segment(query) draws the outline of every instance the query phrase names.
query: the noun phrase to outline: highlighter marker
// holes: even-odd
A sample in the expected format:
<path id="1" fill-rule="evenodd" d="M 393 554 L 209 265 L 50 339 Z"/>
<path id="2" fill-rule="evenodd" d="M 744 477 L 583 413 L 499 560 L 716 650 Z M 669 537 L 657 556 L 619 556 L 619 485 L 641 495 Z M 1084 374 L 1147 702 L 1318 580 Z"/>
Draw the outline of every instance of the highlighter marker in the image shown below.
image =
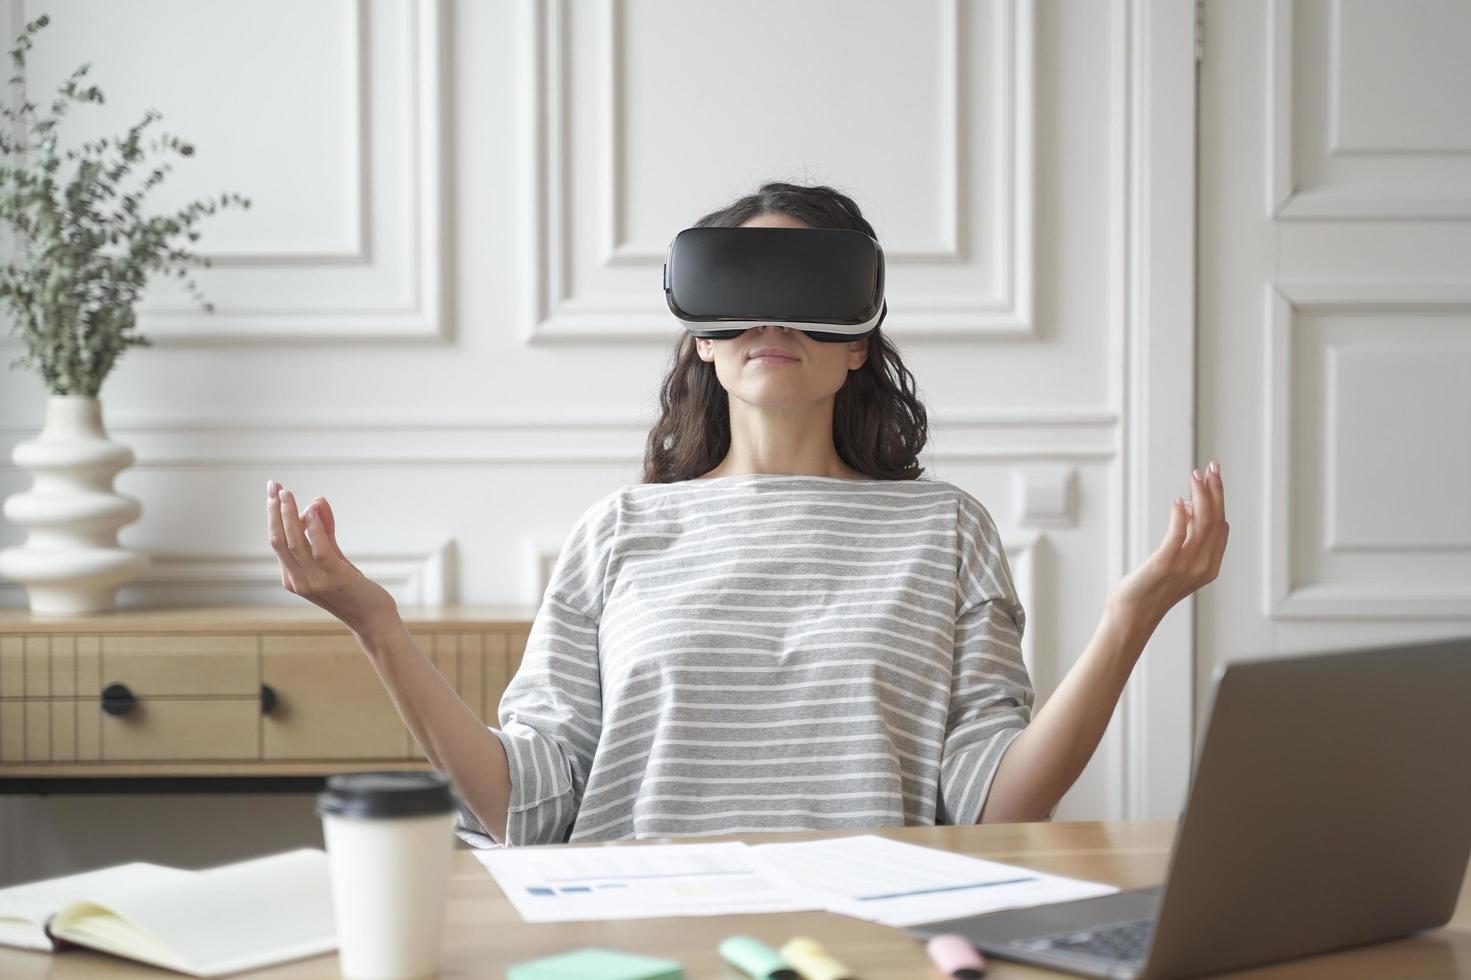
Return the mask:
<path id="1" fill-rule="evenodd" d="M 754 938 L 745 936 L 733 936 L 725 939 L 718 945 L 718 953 L 729 963 L 757 980 L 802 980 L 798 973 L 774 950 Z"/>
<path id="2" fill-rule="evenodd" d="M 925 947 L 932 961 L 944 976 L 953 980 L 976 980 L 985 974 L 985 964 L 981 955 L 967 939 L 957 934 L 943 934 L 931 938 Z"/>
<path id="3" fill-rule="evenodd" d="M 857 980 L 856 973 L 827 953 L 819 943 L 809 937 L 793 937 L 778 950 L 782 958 L 798 971 L 805 980 Z"/>

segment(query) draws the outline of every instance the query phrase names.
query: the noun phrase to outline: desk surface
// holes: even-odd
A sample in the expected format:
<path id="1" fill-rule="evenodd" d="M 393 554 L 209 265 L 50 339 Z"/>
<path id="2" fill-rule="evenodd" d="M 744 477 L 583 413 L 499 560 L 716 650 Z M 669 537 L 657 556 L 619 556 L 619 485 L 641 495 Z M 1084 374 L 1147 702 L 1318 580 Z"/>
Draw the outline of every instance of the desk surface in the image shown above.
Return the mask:
<path id="1" fill-rule="evenodd" d="M 895 929 L 825 912 L 537 924 L 523 923 L 488 873 L 468 851 L 458 851 L 450 884 L 442 977 L 501 978 L 510 964 L 583 946 L 600 946 L 681 960 L 690 980 L 744 980 L 743 975 L 720 960 L 714 948 L 720 939 L 735 933 L 750 934 L 775 947 L 798 933 L 816 938 L 867 980 L 929 980 L 934 977 L 920 942 Z M 1162 878 L 1172 838 L 1173 820 L 893 828 L 873 832 L 901 840 L 1130 888 L 1154 884 Z M 1471 975 L 1471 885 L 1464 885 L 1454 919 L 1447 927 L 1413 937 L 1230 974 L 1250 978 L 1451 978 Z M 53 955 L 0 947 L 0 975 L 9 978 L 167 977 L 180 975 L 80 949 Z M 302 960 L 239 976 L 301 979 L 338 976 L 336 955 Z M 1064 976 L 1024 965 L 990 959 L 989 978 Z M 833 835 L 805 833 L 762 835 L 759 841 L 796 840 Z M 699 838 L 703 841 L 756 838 L 739 836 Z M 659 841 L 640 841 L 618 846 L 638 846 Z"/>

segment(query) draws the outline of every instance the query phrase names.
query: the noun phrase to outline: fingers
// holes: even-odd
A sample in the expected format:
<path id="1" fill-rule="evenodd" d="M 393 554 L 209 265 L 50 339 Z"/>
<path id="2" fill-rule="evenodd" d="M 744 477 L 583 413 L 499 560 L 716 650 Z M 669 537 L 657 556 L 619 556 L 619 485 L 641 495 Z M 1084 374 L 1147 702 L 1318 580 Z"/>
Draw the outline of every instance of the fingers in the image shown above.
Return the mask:
<path id="1" fill-rule="evenodd" d="M 1211 501 L 1210 490 L 1204 478 L 1207 474 L 1196 468 L 1191 474 L 1192 508 L 1193 519 L 1187 544 L 1196 545 L 1209 533 L 1213 521 L 1214 507 Z"/>
<path id="2" fill-rule="evenodd" d="M 1225 520 L 1224 488 L 1220 465 L 1213 459 L 1207 466 L 1193 471 L 1191 476 L 1193 517 L 1187 543 L 1194 560 L 1192 565 L 1197 575 L 1208 582 L 1217 576 L 1230 527 Z"/>
<path id="3" fill-rule="evenodd" d="M 1210 466 L 1213 470 L 1213 476 L 1212 487 L 1217 505 L 1217 518 L 1223 526 L 1226 520 L 1225 511 L 1223 478 L 1218 462 L 1212 461 Z"/>
<path id="4" fill-rule="evenodd" d="M 293 494 L 271 480 L 268 484 L 268 538 L 281 563 L 283 588 L 309 598 L 322 580 L 322 571 L 313 550 L 312 544 L 305 534 Z"/>
<path id="5" fill-rule="evenodd" d="M 1200 522 L 1199 518 L 1201 497 L 1198 485 L 1193 472 L 1187 480 L 1190 488 L 1190 493 L 1184 503 L 1187 521 L 1187 536 L 1183 547 L 1193 550 L 1198 543 L 1199 537 Z"/>
<path id="6" fill-rule="evenodd" d="M 1223 558 L 1229 533 L 1229 524 L 1222 522 L 1221 531 L 1219 538 L 1219 543 L 1214 555 L 1213 561 L 1209 569 L 1209 576 L 1212 581 L 1217 577 Z"/>
<path id="7" fill-rule="evenodd" d="M 317 518 L 315 527 L 308 525 L 308 532 L 314 543 L 317 537 L 323 537 L 329 554 L 344 561 L 348 561 L 335 539 L 335 519 L 328 501 L 323 496 L 314 499 L 307 512 Z"/>
<path id="8" fill-rule="evenodd" d="M 1221 527 L 1224 523 L 1224 490 L 1218 462 L 1212 460 L 1207 466 L 1200 469 L 1201 483 L 1207 503 L 1207 519 L 1202 526 L 1203 533 L 1210 536 L 1208 547 L 1214 547 Z"/>
<path id="9" fill-rule="evenodd" d="M 1181 498 L 1176 497 L 1172 506 L 1170 521 L 1162 547 L 1172 554 L 1178 551 L 1185 541 L 1189 517 L 1185 501 Z"/>
<path id="10" fill-rule="evenodd" d="M 1218 463 L 1213 461 L 1211 465 L 1214 470 L 1214 477 L 1213 486 L 1217 507 L 1219 533 L 1209 571 L 1211 580 L 1217 576 L 1223 557 L 1229 532 L 1229 526 L 1225 516 L 1224 489 L 1222 474 Z"/>
<path id="11" fill-rule="evenodd" d="M 306 538 L 296 506 L 294 496 L 289 490 L 282 488 L 278 496 L 282 521 L 288 550 L 296 561 L 299 568 L 309 582 L 317 570 L 310 544 Z M 298 585 L 303 583 L 298 578 Z"/>
<path id="12" fill-rule="evenodd" d="M 320 512 L 320 517 L 328 535 L 333 537 L 333 542 L 335 547 L 335 519 L 328 502 L 326 498 L 320 497 L 314 502 L 315 506 L 318 500 L 321 504 L 313 508 Z"/>
<path id="13" fill-rule="evenodd" d="M 299 564 L 289 548 L 282 513 L 283 507 L 279 495 L 279 485 L 272 481 L 268 481 L 268 493 L 266 509 L 268 541 L 280 562 L 283 574 L 283 587 L 294 592 L 294 584 L 303 574 Z"/>
<path id="14" fill-rule="evenodd" d="M 315 501 L 307 509 L 307 518 L 304 527 L 312 556 L 318 566 L 326 570 L 334 563 L 339 554 L 321 519 L 318 506 Z"/>

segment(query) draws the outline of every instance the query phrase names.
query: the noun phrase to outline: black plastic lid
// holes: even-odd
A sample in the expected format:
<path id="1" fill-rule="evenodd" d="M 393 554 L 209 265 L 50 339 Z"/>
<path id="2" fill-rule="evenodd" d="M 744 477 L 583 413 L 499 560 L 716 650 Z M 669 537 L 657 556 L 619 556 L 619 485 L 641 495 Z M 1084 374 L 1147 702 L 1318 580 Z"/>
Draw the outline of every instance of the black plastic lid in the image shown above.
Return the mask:
<path id="1" fill-rule="evenodd" d="M 344 773 L 328 776 L 325 790 L 317 795 L 316 810 L 317 814 L 357 818 L 385 818 L 408 817 L 443 813 L 455 810 L 457 805 L 448 778 L 437 772 L 402 771 Z"/>

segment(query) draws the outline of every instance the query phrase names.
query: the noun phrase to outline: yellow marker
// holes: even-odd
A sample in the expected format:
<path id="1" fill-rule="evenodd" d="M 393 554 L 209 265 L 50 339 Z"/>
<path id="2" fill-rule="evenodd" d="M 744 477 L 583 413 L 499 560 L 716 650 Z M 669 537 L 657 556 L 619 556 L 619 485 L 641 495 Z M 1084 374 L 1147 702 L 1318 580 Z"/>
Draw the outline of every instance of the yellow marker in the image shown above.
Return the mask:
<path id="1" fill-rule="evenodd" d="M 812 939 L 805 937 L 794 937 L 780 948 L 780 955 L 800 973 L 805 980 L 856 980 L 856 974 L 849 968 L 829 955 L 822 946 Z"/>

